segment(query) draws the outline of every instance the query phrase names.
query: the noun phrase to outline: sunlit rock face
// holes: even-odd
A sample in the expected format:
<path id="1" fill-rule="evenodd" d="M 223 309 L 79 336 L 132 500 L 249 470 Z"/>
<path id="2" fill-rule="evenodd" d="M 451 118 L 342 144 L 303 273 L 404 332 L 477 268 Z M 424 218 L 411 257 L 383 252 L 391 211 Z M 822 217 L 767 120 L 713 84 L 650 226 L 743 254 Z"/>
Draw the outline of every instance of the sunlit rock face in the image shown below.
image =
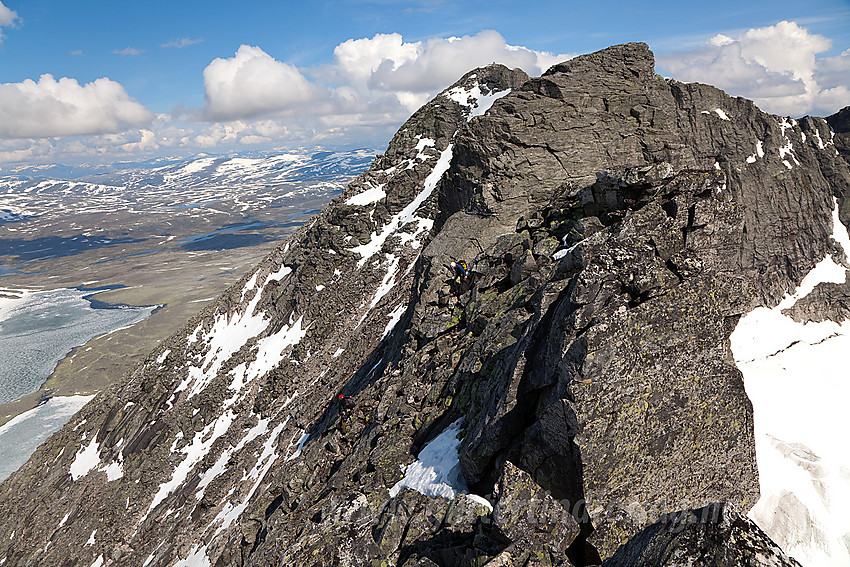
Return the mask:
<path id="1" fill-rule="evenodd" d="M 136 369 L 85 407 L 0 488 L 0 511 L 27 510 L 0 515 L 0 561 L 15 565 L 182 565 L 590 565 L 624 556 L 616 550 L 634 536 L 627 557 L 648 557 L 673 534 L 684 533 L 677 565 L 703 557 L 759 557 L 763 564 L 794 565 L 762 530 L 784 547 L 781 514 L 808 514 L 812 529 L 821 521 L 809 495 L 771 485 L 762 464 L 763 432 L 774 436 L 773 454 L 802 465 L 810 479 L 829 469 L 817 448 L 783 435 L 792 429 L 761 429 L 760 398 L 750 392 L 750 361 L 734 340 L 762 308 L 795 324 L 844 317 L 834 302 L 845 263 L 842 236 L 850 174 L 825 120 L 773 117 L 710 86 L 678 83 L 655 76 L 653 56 L 644 44 L 626 44 L 566 61 L 535 79 L 497 65 L 474 70 L 411 116 L 378 158 L 344 193 Z M 826 257 L 835 265 L 805 295 L 798 290 Z M 712 502 L 724 502 L 704 525 L 687 519 Z M 830 481 L 820 493 L 840 494 Z M 728 527 L 742 537 L 722 538 Z M 802 399 L 800 385 L 787 394 Z"/>

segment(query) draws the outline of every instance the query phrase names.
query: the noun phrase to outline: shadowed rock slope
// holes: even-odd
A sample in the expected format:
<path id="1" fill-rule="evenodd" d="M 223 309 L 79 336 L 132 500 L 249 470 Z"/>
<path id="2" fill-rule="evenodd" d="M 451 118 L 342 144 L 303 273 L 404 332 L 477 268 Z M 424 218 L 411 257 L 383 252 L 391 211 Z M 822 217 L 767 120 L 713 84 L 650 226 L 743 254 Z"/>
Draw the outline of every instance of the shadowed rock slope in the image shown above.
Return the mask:
<path id="1" fill-rule="evenodd" d="M 836 197 L 846 224 L 850 206 L 845 200 L 850 174 L 824 119 L 780 119 L 710 86 L 678 83 L 655 76 L 653 56 L 644 44 L 626 44 L 567 61 L 535 79 L 497 65 L 474 70 L 419 110 L 396 134 L 385 153 L 336 200 L 136 369 L 90 403 L 0 487 L 0 565 L 595 565 L 665 513 L 725 501 L 747 511 L 759 497 L 750 403 L 729 350 L 729 336 L 740 316 L 758 305 L 775 306 L 823 256 L 833 251 L 831 212 Z M 447 482 L 411 485 L 418 456 L 427 462 L 439 446 L 445 462 L 458 461 Z M 459 258 L 468 262 L 469 278 L 454 278 L 449 264 Z M 338 393 L 355 398 L 357 408 L 339 417 Z M 699 537 L 695 548 L 715 546 L 716 538 Z"/>
<path id="2" fill-rule="evenodd" d="M 799 567 L 799 563 L 788 557 L 749 519 L 741 516 L 727 505 L 715 503 L 697 510 L 683 510 L 648 527 L 619 549 L 611 559 L 605 562 L 605 567 L 689 567 L 693 565 L 732 565 L 744 567 Z"/>

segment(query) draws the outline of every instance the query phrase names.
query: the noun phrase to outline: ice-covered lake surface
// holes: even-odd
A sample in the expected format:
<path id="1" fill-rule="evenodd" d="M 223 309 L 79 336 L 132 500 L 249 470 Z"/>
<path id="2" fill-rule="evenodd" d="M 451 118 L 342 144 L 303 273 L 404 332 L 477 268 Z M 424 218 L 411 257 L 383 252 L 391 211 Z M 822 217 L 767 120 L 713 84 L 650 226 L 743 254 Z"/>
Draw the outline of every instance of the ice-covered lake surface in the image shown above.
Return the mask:
<path id="1" fill-rule="evenodd" d="M 72 289 L 60 289 L 47 291 L 18 291 L 5 294 L 13 297 L 0 298 L 0 403 L 6 403 L 38 390 L 47 379 L 59 361 L 74 348 L 84 344 L 93 338 L 134 324 L 150 315 L 156 307 L 135 307 L 109 306 L 99 301 L 86 299 L 94 290 Z M 60 398 L 53 398 L 38 407 L 15 418 L 0 428 L 0 481 L 23 464 L 42 441 L 64 424 L 90 397 L 84 396 L 72 396 Z"/>
<path id="2" fill-rule="evenodd" d="M 0 403 L 6 403 L 38 390 L 53 370 L 58 362 L 74 348 L 84 344 L 94 337 L 131 325 L 149 316 L 156 307 L 126 307 L 104 308 L 104 304 L 97 302 L 99 308 L 95 308 L 85 297 L 94 294 L 94 290 L 66 289 L 46 291 L 23 291 L 18 299 L 0 298 L 0 395 Z"/>
<path id="3" fill-rule="evenodd" d="M 0 428 L 0 481 L 6 478 L 23 465 L 40 444 L 67 422 L 71 416 L 94 396 L 76 395 L 77 396 L 54 397 L 43 404 L 14 418 Z"/>

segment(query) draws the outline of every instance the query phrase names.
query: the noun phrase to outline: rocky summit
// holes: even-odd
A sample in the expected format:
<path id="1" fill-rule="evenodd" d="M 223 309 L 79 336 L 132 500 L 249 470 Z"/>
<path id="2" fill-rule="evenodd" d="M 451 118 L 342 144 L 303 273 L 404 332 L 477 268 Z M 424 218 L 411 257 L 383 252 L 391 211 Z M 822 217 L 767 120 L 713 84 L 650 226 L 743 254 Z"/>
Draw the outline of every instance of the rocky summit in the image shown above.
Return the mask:
<path id="1" fill-rule="evenodd" d="M 0 487 L 0 566 L 438 565 L 443 566 L 796 564 L 746 514 L 760 498 L 753 409 L 729 343 L 740 318 L 760 307 L 775 308 L 824 257 L 847 267 L 834 233 L 833 210 L 845 226 L 850 219 L 847 109 L 828 120 L 780 118 L 707 85 L 681 83 L 655 75 L 653 55 L 645 44 L 624 44 L 557 64 L 537 79 L 495 64 L 472 71 L 420 109 L 401 127 L 384 153 L 335 200 L 208 308 L 79 412 Z M 846 287 L 824 284 L 794 310 L 798 319 L 846 318 Z"/>

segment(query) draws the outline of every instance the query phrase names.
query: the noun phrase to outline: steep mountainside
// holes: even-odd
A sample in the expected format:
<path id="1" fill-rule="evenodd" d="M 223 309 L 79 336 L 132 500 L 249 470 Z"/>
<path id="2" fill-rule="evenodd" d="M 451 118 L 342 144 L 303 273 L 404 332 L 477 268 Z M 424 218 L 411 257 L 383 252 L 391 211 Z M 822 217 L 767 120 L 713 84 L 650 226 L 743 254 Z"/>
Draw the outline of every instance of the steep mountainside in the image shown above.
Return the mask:
<path id="1" fill-rule="evenodd" d="M 712 548 L 712 557 L 759 556 L 764 564 L 793 565 L 755 525 L 740 516 L 759 500 L 752 408 L 728 338 L 741 317 L 759 306 L 775 307 L 826 256 L 847 264 L 832 233 L 835 198 L 844 224 L 850 216 L 850 172 L 824 119 L 779 119 L 710 86 L 678 83 L 655 76 L 653 56 L 644 44 L 626 44 L 571 60 L 534 79 L 496 65 L 472 71 L 413 115 L 378 159 L 334 202 L 114 387 L 95 398 L 0 488 L 0 565 L 595 565 L 644 528 L 650 530 L 614 557 L 651 557 L 681 523 L 664 524 L 663 515 L 723 501 L 722 513 L 700 515 L 681 538 L 684 555 L 646 564 L 682 564 Z M 468 276 L 454 276 L 452 261 L 466 261 Z M 356 401 L 354 410 L 337 403 L 340 392 Z M 730 549 L 723 535 L 738 533 Z"/>

